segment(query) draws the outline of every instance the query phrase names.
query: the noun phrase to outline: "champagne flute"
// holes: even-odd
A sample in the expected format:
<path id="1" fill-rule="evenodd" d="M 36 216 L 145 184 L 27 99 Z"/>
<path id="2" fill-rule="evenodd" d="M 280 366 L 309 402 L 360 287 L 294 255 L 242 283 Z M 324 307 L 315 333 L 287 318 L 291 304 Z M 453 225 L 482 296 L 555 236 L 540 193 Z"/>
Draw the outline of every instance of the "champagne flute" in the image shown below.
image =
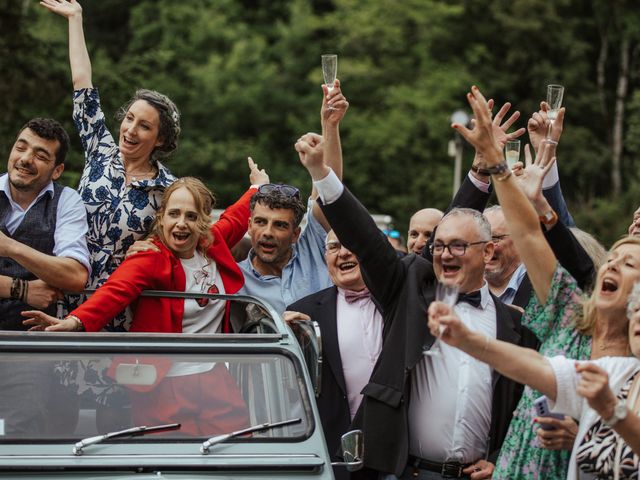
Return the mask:
<path id="1" fill-rule="evenodd" d="M 506 142 L 505 151 L 505 157 L 508 165 L 510 169 L 512 168 L 515 163 L 519 161 L 521 141 L 516 139 L 517 140 L 510 140 Z"/>
<path id="2" fill-rule="evenodd" d="M 436 287 L 436 293 L 435 300 L 443 303 L 452 308 L 455 306 L 458 298 L 459 290 L 459 286 L 455 284 L 439 282 Z M 443 325 L 439 325 L 439 334 L 431 348 L 423 348 L 423 355 L 430 356 L 440 356 L 442 355 L 439 338 L 442 334 L 445 328 Z"/>
<path id="3" fill-rule="evenodd" d="M 564 86 L 555 84 L 551 84 L 547 86 L 547 103 L 549 108 L 547 112 L 547 115 L 550 120 L 548 131 L 547 139 L 550 139 L 552 125 L 556 118 L 562 105 L 563 98 L 564 92 Z"/>
<path id="4" fill-rule="evenodd" d="M 324 80 L 329 92 L 333 90 L 337 74 L 337 54 L 326 54 L 321 56 L 322 62 L 322 68 Z"/>

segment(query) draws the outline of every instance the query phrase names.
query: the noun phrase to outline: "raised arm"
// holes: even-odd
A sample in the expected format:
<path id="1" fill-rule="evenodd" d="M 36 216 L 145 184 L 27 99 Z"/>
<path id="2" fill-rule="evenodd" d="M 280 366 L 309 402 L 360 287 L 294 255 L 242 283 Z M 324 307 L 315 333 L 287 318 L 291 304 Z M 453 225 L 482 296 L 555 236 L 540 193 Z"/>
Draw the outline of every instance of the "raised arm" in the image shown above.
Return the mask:
<path id="1" fill-rule="evenodd" d="M 459 124 L 451 125 L 456 129 L 473 145 L 481 152 L 494 181 L 494 186 L 516 247 L 527 269 L 528 274 L 538 299 L 542 304 L 546 303 L 556 265 L 556 259 L 540 228 L 538 215 L 518 184 L 505 162 L 501 146 L 496 142 L 492 129 L 490 113 L 486 100 L 477 87 L 473 86 L 467 97 L 476 117 L 476 126 L 471 130 Z M 550 163 L 544 162 L 545 168 Z M 542 155 L 546 154 L 543 148 Z"/>
<path id="2" fill-rule="evenodd" d="M 85 41 L 83 29 L 82 6 L 75 0 L 43 0 L 39 3 L 49 10 L 68 19 L 69 35 L 69 57 L 74 91 L 75 90 L 92 87 L 92 75 L 91 64 Z"/>
<path id="3" fill-rule="evenodd" d="M 322 85 L 323 95 L 321 110 L 322 135 L 324 139 L 324 148 L 327 153 L 327 165 L 333 170 L 341 181 L 343 177 L 343 162 L 341 144 L 339 130 L 339 125 L 345 114 L 349 105 L 341 90 L 340 82 L 337 78 L 334 83 L 334 87 L 330 93 L 325 84 Z M 321 209 L 317 203 L 314 203 L 313 210 L 313 215 L 328 233 L 330 227 Z M 310 197 L 315 200 L 318 195 L 314 186 Z"/>
<path id="4" fill-rule="evenodd" d="M 473 331 L 466 327 L 452 309 L 442 302 L 432 302 L 428 311 L 428 322 L 432 335 L 438 336 L 440 326 L 446 327 L 440 337 L 444 342 L 461 350 L 473 357 L 488 364 L 505 376 L 513 380 L 531 387 L 555 401 L 557 393 L 557 384 L 553 369 L 547 360 L 534 349 L 525 348 L 503 341 L 492 339 L 481 333 Z"/>

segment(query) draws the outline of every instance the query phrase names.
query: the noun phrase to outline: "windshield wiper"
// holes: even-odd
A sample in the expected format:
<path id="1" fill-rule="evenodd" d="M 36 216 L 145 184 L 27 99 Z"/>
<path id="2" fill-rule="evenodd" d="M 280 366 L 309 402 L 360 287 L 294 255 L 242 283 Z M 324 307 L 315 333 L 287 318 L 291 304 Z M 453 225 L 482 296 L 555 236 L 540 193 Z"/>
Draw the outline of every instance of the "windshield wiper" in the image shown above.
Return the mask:
<path id="1" fill-rule="evenodd" d="M 79 456 L 83 454 L 84 447 L 101 443 L 107 440 L 124 437 L 137 436 L 166 431 L 179 430 L 182 424 L 176 423 L 171 424 L 167 424 L 149 427 L 145 426 L 139 426 L 130 428 L 123 430 L 86 438 L 76 443 L 73 449 L 73 454 Z"/>
<path id="2" fill-rule="evenodd" d="M 275 428 L 292 424 L 296 424 L 301 422 L 302 418 L 297 418 L 271 423 L 269 422 L 257 425 L 233 432 L 212 437 L 203 443 L 200 449 L 202 455 L 208 454 L 211 446 L 221 443 L 223 443 L 232 438 L 248 433 L 266 431 Z"/>

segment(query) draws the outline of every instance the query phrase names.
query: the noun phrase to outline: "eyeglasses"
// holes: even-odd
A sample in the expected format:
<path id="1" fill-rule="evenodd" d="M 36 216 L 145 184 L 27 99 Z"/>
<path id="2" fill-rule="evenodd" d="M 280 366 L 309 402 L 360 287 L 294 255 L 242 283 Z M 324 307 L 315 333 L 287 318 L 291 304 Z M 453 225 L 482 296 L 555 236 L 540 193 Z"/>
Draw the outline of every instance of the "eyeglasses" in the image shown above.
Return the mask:
<path id="1" fill-rule="evenodd" d="M 327 254 L 336 254 L 341 249 L 342 245 L 339 241 L 330 241 L 325 244 L 325 250 Z"/>
<path id="2" fill-rule="evenodd" d="M 258 189 L 258 193 L 267 195 L 276 192 L 280 193 L 284 196 L 294 198 L 300 200 L 300 191 L 295 187 L 289 185 L 283 184 L 276 184 L 270 183 L 261 185 Z"/>
<path id="3" fill-rule="evenodd" d="M 449 244 L 445 244 L 441 242 L 436 242 L 430 245 L 429 249 L 431 254 L 435 256 L 439 256 L 443 254 L 445 249 L 448 249 L 451 255 L 457 257 L 464 256 L 468 247 L 476 245 L 485 244 L 489 241 L 483 241 L 473 242 L 469 243 L 456 241 Z"/>
<path id="4" fill-rule="evenodd" d="M 499 243 L 507 237 L 511 235 L 508 234 L 504 234 L 500 235 L 493 235 L 492 237 L 492 241 L 494 244 L 498 244 Z"/>

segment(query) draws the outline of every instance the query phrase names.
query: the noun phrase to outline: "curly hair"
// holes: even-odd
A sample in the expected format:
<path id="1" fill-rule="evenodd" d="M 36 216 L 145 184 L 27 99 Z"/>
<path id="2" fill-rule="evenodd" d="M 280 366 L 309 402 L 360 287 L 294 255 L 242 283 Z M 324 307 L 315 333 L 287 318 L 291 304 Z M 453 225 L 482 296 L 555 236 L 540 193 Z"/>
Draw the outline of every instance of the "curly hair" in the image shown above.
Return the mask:
<path id="1" fill-rule="evenodd" d="M 294 214 L 294 228 L 297 228 L 300 224 L 306 211 L 305 205 L 297 198 L 285 195 L 278 191 L 274 191 L 267 193 L 260 193 L 258 190 L 252 197 L 250 201 L 250 210 L 252 214 L 256 203 L 260 203 L 262 205 L 272 209 L 285 209 L 292 210 Z"/>
<path id="2" fill-rule="evenodd" d="M 152 151 L 151 159 L 156 162 L 159 158 L 167 156 L 177 148 L 178 138 L 181 132 L 180 121 L 180 113 L 174 103 L 165 95 L 153 90 L 143 89 L 138 89 L 131 99 L 120 108 L 116 115 L 116 119 L 121 122 L 123 120 L 132 104 L 139 100 L 143 100 L 156 109 L 159 115 L 159 132 L 158 137 L 164 142 Z"/>
<path id="3" fill-rule="evenodd" d="M 167 242 L 162 229 L 161 222 L 166 210 L 167 204 L 172 194 L 177 190 L 181 188 L 186 188 L 193 196 L 198 215 L 196 225 L 196 233 L 200 238 L 198 245 L 198 250 L 204 254 L 213 241 L 210 229 L 212 220 L 211 216 L 211 212 L 215 205 L 216 200 L 214 194 L 206 187 L 202 181 L 194 177 L 182 177 L 175 181 L 164 191 L 160 206 L 157 212 L 156 217 L 152 225 L 150 235 L 159 238 L 166 246 Z"/>
<path id="4" fill-rule="evenodd" d="M 47 118 L 33 118 L 26 123 L 19 131 L 18 136 L 27 128 L 34 132 L 38 136 L 47 140 L 56 140 L 59 142 L 59 146 L 56 152 L 55 165 L 63 164 L 70 146 L 70 139 L 66 131 L 58 121 Z"/>

